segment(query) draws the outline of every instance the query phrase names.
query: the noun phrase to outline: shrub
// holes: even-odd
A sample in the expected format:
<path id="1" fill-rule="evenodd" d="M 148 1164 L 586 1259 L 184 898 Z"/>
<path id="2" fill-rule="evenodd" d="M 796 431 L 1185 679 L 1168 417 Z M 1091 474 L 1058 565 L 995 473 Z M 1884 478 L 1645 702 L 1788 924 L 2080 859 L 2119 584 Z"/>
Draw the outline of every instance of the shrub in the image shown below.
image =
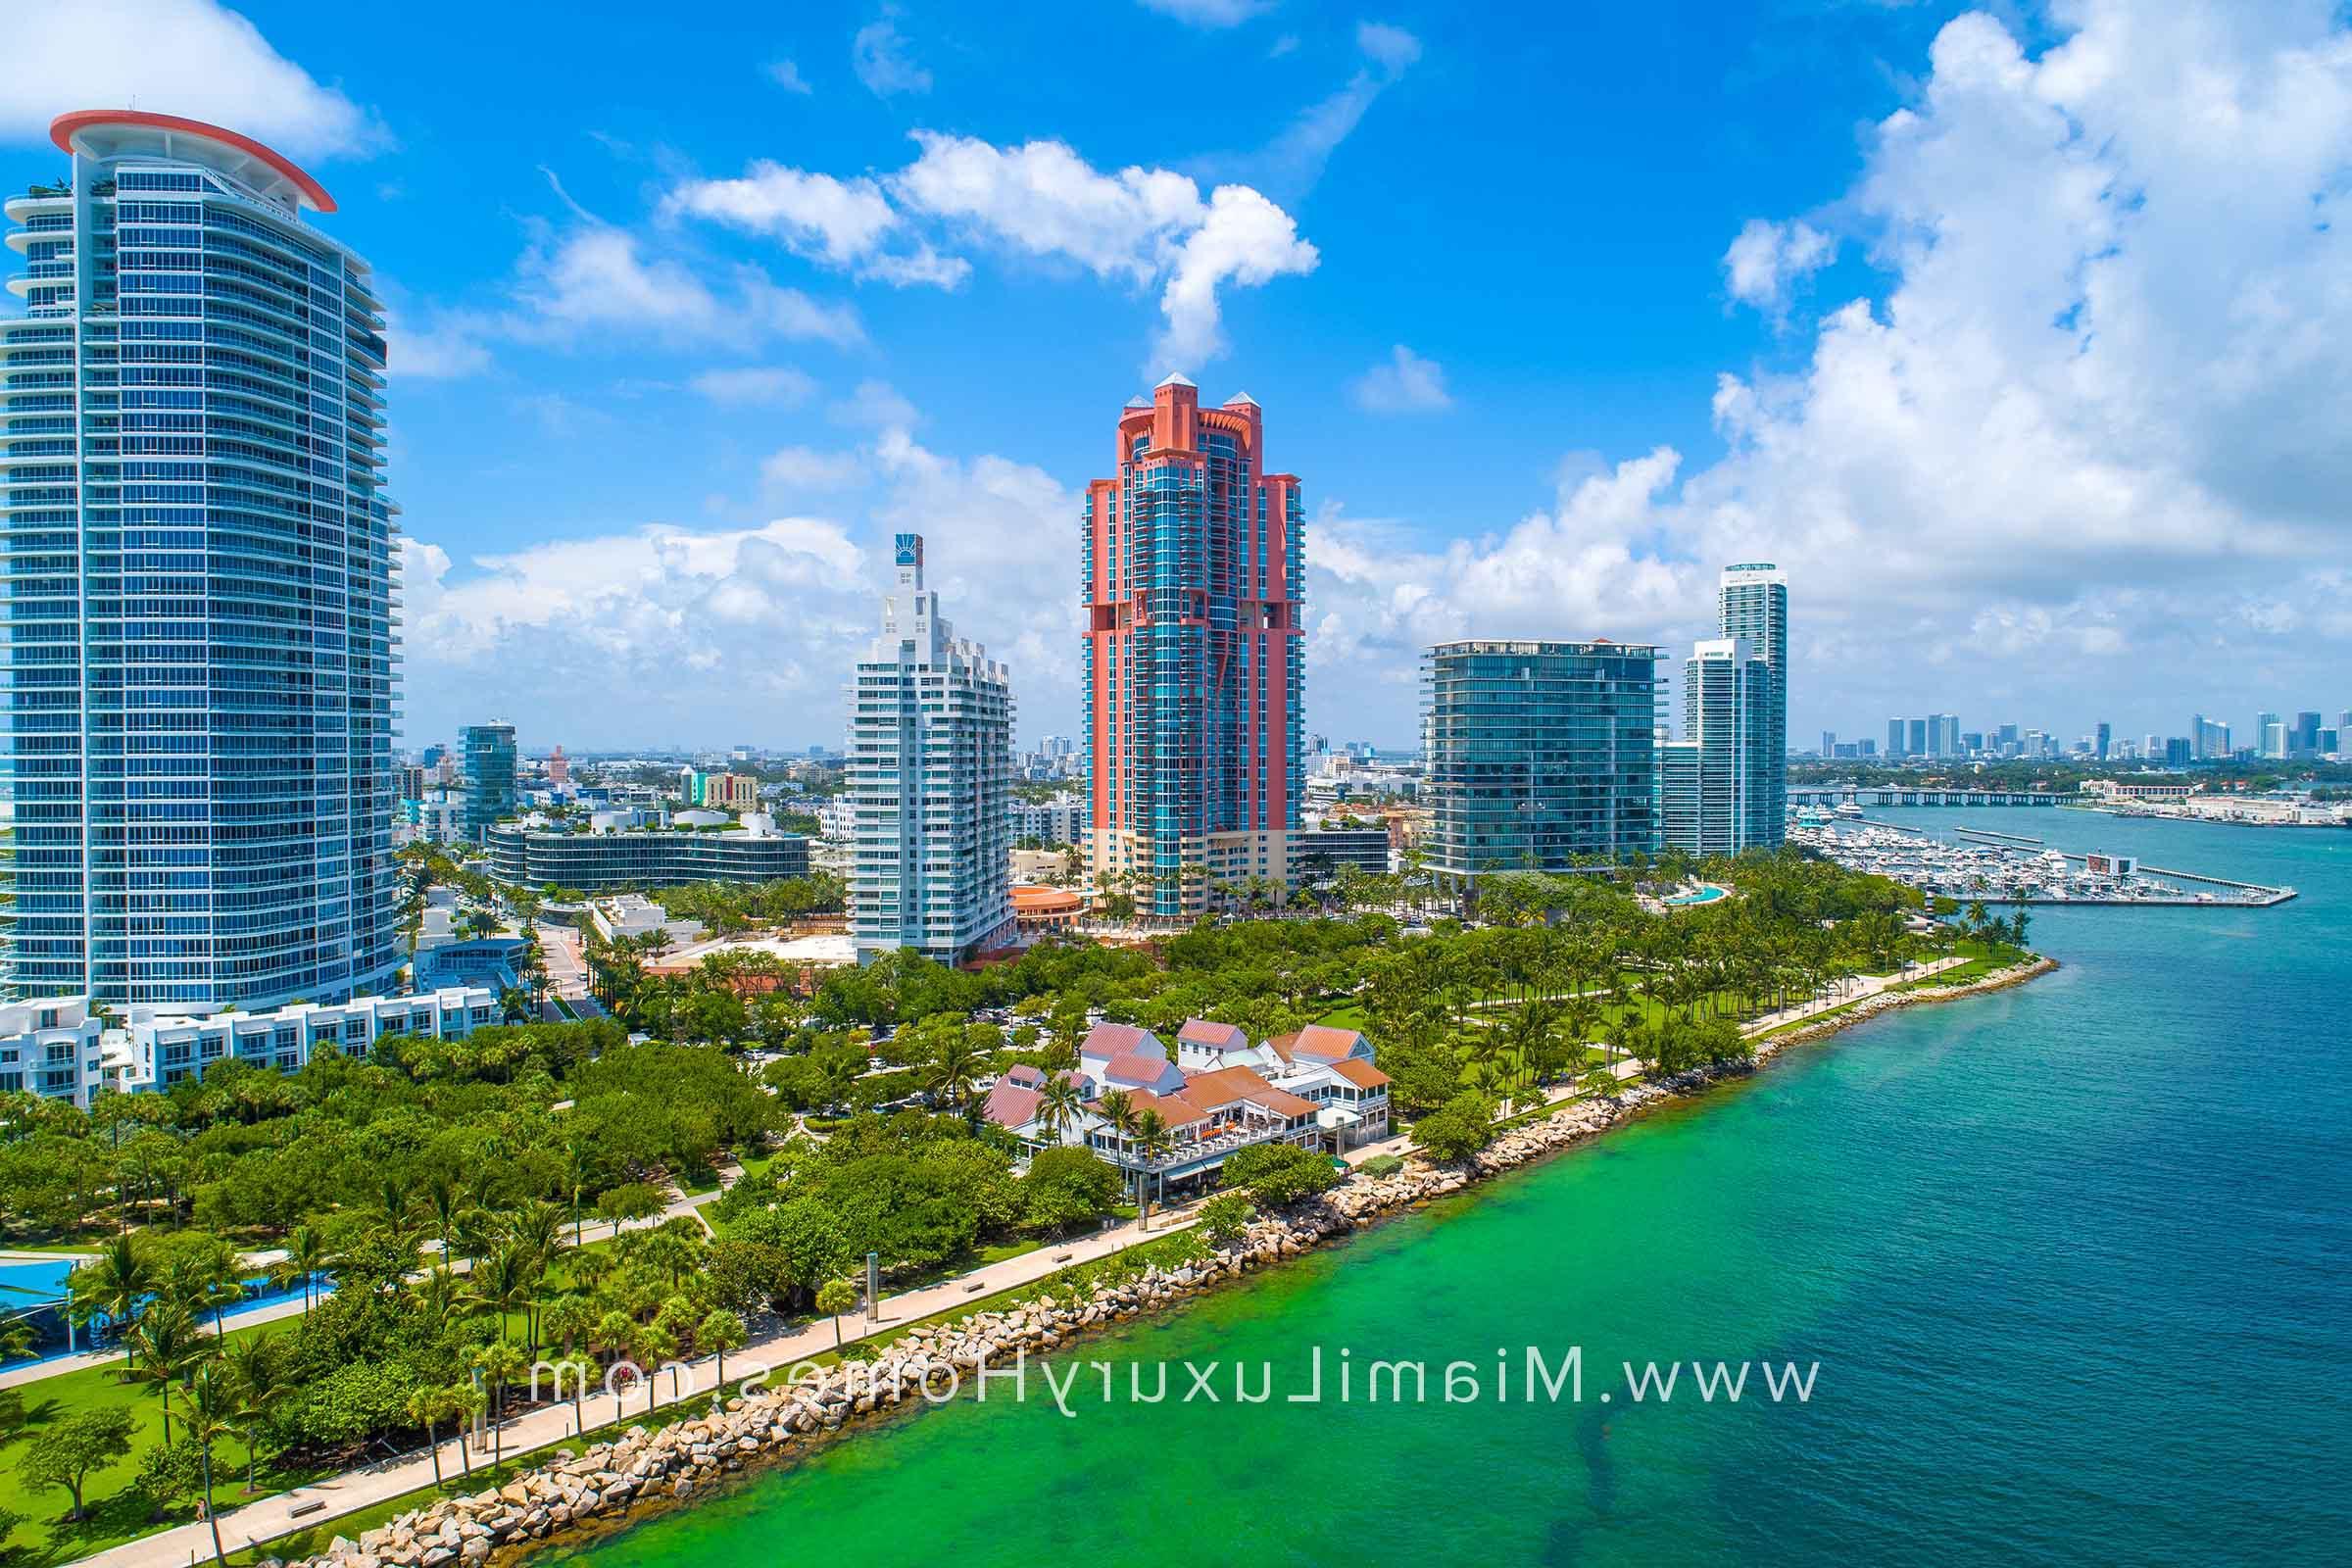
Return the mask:
<path id="1" fill-rule="evenodd" d="M 1239 1241 L 1255 1209 L 1247 1198 L 1238 1193 L 1223 1193 L 1209 1199 L 1201 1205 L 1198 1229 L 1210 1245 L 1222 1248 Z"/>
<path id="2" fill-rule="evenodd" d="M 1223 1165 L 1223 1178 L 1228 1186 L 1246 1190 L 1264 1206 L 1283 1207 L 1327 1191 L 1337 1183 L 1338 1175 L 1325 1155 L 1294 1145 L 1276 1143 L 1250 1146 L 1230 1156 Z"/>
<path id="3" fill-rule="evenodd" d="M 1400 1172 L 1404 1166 L 1403 1158 L 1393 1154 L 1381 1154 L 1364 1160 L 1358 1168 L 1365 1175 L 1377 1178 L 1385 1178 Z"/>
<path id="4" fill-rule="evenodd" d="M 1493 1140 L 1492 1106 L 1479 1095 L 1468 1093 L 1455 1097 L 1444 1108 L 1421 1119 L 1413 1129 L 1416 1142 L 1435 1158 L 1443 1162 L 1458 1161 L 1487 1147 Z"/>
<path id="5" fill-rule="evenodd" d="M 1119 1175 L 1112 1167 L 1085 1149 L 1065 1147 L 1047 1150 L 1036 1155 L 1021 1186 L 1026 1223 L 1033 1229 L 1058 1232 L 1093 1218 L 1106 1210 L 1119 1195 Z"/>

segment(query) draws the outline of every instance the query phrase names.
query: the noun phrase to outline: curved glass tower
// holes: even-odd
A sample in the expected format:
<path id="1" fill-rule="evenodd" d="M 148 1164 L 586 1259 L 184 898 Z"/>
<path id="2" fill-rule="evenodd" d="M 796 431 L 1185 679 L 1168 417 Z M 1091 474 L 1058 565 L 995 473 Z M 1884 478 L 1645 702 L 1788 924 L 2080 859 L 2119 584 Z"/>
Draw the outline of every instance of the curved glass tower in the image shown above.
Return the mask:
<path id="1" fill-rule="evenodd" d="M 1 749 L 13 793 L 15 829 L 8 985 L 18 996 L 89 992 L 97 1002 L 183 1010 L 342 998 L 382 987 L 400 966 L 392 887 L 393 510 L 381 495 L 384 344 L 368 264 L 302 219 L 335 207 L 318 183 L 280 155 L 231 130 L 151 113 L 101 111 L 61 116 L 51 133 L 71 161 L 67 180 L 6 201 L 25 316 L 0 322 Z"/>

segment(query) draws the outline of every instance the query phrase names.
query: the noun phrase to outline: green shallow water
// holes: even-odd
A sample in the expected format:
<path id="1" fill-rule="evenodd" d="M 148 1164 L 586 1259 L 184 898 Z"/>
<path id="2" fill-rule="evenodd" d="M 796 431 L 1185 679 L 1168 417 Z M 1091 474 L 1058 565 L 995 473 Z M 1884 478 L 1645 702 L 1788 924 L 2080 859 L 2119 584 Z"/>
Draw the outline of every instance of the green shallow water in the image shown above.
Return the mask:
<path id="1" fill-rule="evenodd" d="M 1063 1418 L 1033 1372 L 1030 1402 L 968 1398 L 876 1427 L 819 1455 L 563 1555 L 601 1568 L 808 1560 L 1005 1566 L 1091 1559 L 1130 1564 L 1893 1562 L 2344 1562 L 2352 1559 L 2352 834 L 2132 823 L 2056 810 L 1874 812 L 1932 826 L 1970 822 L 2305 892 L 2276 911 L 2066 910 L 2036 913 L 2034 941 L 2068 966 L 2032 986 L 1950 1005 L 1905 1009 L 1793 1053 L 1756 1078 L 1083 1349 L 1118 1368 L 1166 1360 L 1272 1365 L 1273 1404 L 1191 1401 L 1180 1367 L 1159 1405 L 1076 1399 Z M 1584 1401 L 1404 1404 L 1336 1398 L 1339 1354 L 1478 1363 L 1529 1345 L 1584 1348 Z M 1819 1361 L 1811 1402 L 1698 1401 L 1687 1367 L 1671 1403 L 1628 1401 L 1619 1361 Z M 1281 1402 L 1306 1386 L 1313 1348 L 1325 1353 L 1324 1402 Z"/>

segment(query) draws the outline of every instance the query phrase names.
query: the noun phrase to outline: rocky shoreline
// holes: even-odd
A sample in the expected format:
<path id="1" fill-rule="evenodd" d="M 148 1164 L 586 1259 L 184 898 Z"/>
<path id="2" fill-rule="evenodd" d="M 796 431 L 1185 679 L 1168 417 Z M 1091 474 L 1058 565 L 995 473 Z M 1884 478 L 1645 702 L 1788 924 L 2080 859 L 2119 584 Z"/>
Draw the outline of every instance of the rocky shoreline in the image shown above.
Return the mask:
<path id="1" fill-rule="evenodd" d="M 1253 1220 L 1238 1240 L 1195 1261 L 1100 1286 L 1084 1297 L 1056 1296 L 1048 1281 L 1033 1298 L 938 1325 L 918 1326 L 866 1361 L 845 1361 L 792 1386 L 727 1399 L 722 1409 L 648 1429 L 634 1425 L 613 1442 L 557 1449 L 550 1462 L 495 1489 L 435 1501 L 299 1562 L 298 1568 L 463 1568 L 597 1524 L 611 1524 L 646 1504 L 688 1500 L 758 1460 L 807 1449 L 867 1416 L 939 1397 L 986 1366 L 1003 1369 L 1022 1355 L 1048 1353 L 1094 1330 L 1160 1309 L 1410 1208 L 1583 1143 L 1658 1102 L 1698 1092 L 1721 1077 L 1745 1075 L 1746 1068 L 1693 1070 L 1660 1084 L 1639 1084 L 1606 1101 L 1581 1101 L 1498 1135 L 1494 1145 L 1456 1165 L 1438 1165 L 1417 1154 L 1386 1178 L 1356 1173 L 1342 1186 L 1290 1211 Z M 1949 1000 L 2022 984 L 2058 966 L 2042 957 L 1961 986 L 1881 994 L 1813 1024 L 1756 1043 L 1759 1062 L 1792 1044 L 1823 1037 L 1892 1007 Z"/>

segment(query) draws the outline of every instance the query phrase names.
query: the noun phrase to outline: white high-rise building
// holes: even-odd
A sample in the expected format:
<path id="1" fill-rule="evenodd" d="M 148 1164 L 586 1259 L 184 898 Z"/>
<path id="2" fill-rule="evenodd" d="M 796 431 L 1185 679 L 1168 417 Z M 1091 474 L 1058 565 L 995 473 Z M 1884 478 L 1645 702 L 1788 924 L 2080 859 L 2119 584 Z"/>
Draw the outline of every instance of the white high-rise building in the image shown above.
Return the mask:
<path id="1" fill-rule="evenodd" d="M 14 787 L 14 860 L 1 909 L 14 994 L 182 1011 L 341 1000 L 384 987 L 404 964 L 393 868 L 394 510 L 382 492 L 386 450 L 383 318 L 368 264 L 317 223 L 336 207 L 319 183 L 283 156 L 234 130 L 151 112 L 110 109 L 62 115 L 50 128 L 68 176 L 5 200 L 23 313 L 0 323 L 0 745 Z"/>
<path id="2" fill-rule="evenodd" d="M 922 536 L 896 536 L 897 583 L 884 602 L 882 634 L 857 671 L 852 697 L 847 778 L 854 810 L 854 855 L 849 877 L 851 923 L 860 961 L 906 947 L 946 963 L 1011 941 L 1013 926 L 1008 878 L 1012 702 L 1005 669 L 940 618 L 937 593 L 924 589 Z"/>
<path id="3" fill-rule="evenodd" d="M 1776 781 L 1785 776 L 1786 761 L 1766 741 L 1774 721 L 1771 666 L 1743 636 L 1698 641 L 1685 666 L 1684 739 L 1665 748 L 1660 775 L 1663 845 L 1698 855 L 1735 856 L 1750 848 L 1772 848 L 1785 837 L 1776 812 Z"/>
<path id="4" fill-rule="evenodd" d="M 1788 588 L 1787 574 L 1770 563 L 1740 563 L 1723 570 L 1719 585 L 1719 627 L 1721 639 L 1744 639 L 1750 657 L 1765 663 L 1767 676 L 1763 703 L 1748 722 L 1749 743 L 1757 749 L 1753 836 L 1746 841 L 1758 847 L 1777 847 L 1785 837 L 1788 636 Z"/>

